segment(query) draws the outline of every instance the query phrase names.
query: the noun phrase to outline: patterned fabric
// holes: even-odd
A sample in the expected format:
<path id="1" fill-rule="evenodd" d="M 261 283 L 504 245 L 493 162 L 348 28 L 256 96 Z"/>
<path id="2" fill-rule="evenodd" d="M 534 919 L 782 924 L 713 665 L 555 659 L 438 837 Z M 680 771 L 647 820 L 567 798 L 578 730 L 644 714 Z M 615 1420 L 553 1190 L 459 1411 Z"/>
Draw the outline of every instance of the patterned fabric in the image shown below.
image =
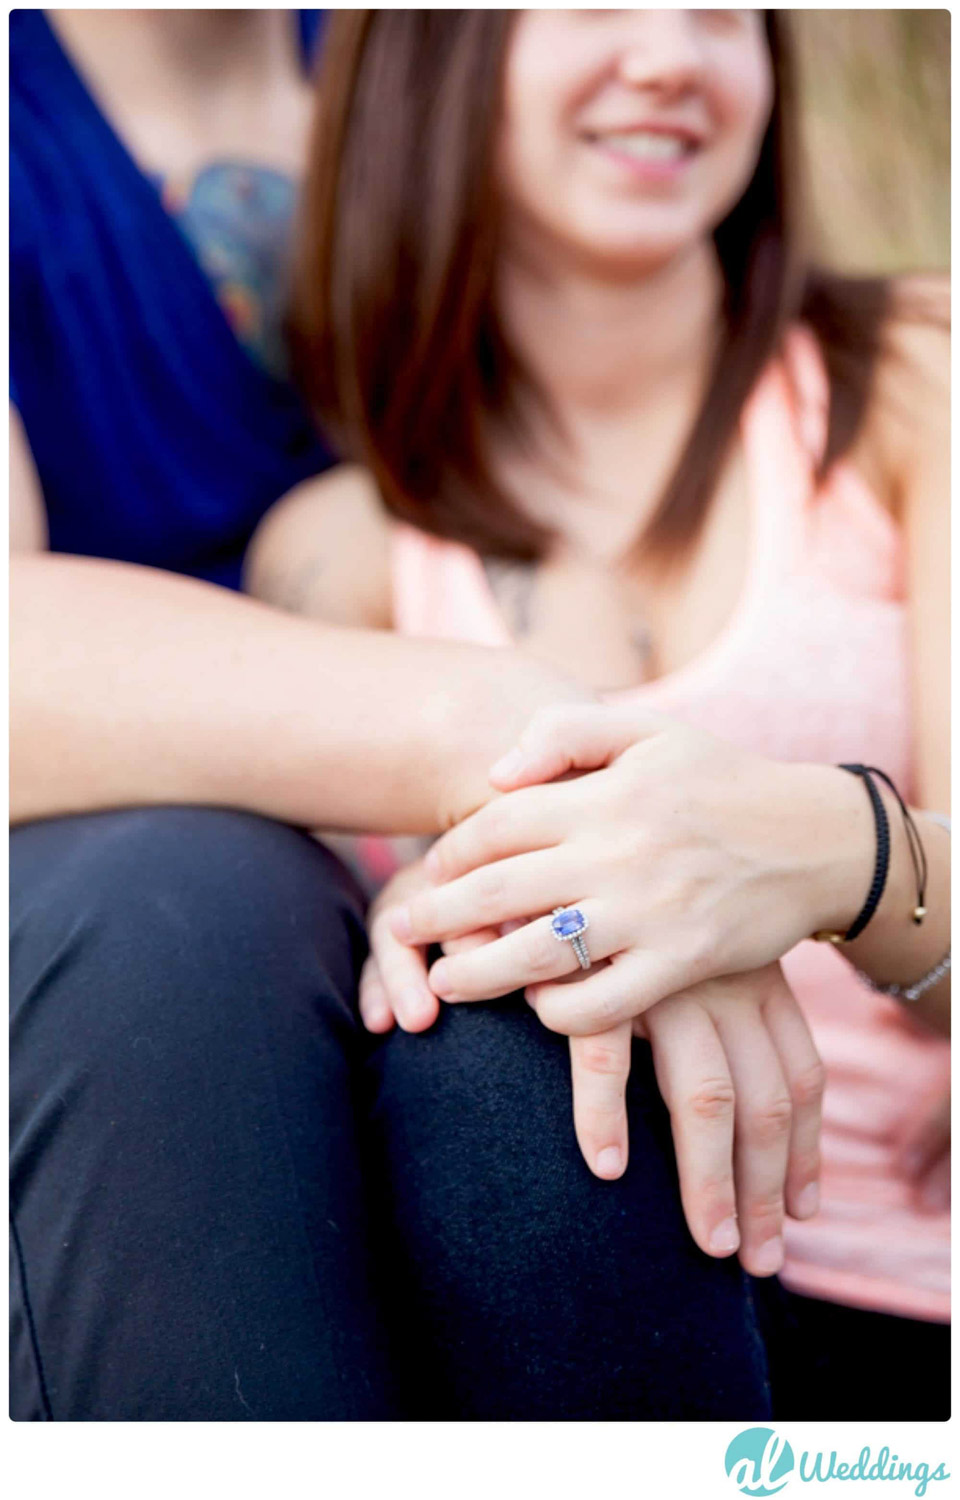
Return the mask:
<path id="1" fill-rule="evenodd" d="M 907 798 L 915 796 L 902 540 L 888 513 L 851 465 L 838 462 L 818 488 L 813 477 L 826 435 L 828 388 L 819 350 L 811 331 L 797 326 L 788 337 L 783 357 L 765 371 L 743 413 L 741 428 L 752 502 L 752 550 L 745 587 L 733 617 L 709 648 L 680 670 L 616 696 L 654 707 L 761 753 L 788 761 L 864 762 L 885 768 Z M 901 1004 L 866 988 L 837 950 L 807 941 L 784 957 L 785 974 L 806 1015 L 828 1074 L 822 1141 L 821 1213 L 808 1222 L 787 1221 L 784 1283 L 807 1295 L 896 1314 L 945 1321 L 949 1320 L 949 1213 L 920 1213 L 894 1162 L 905 1129 L 949 1083 L 949 1044 L 926 1031 Z M 398 524 L 394 530 L 393 567 L 395 626 L 406 633 L 506 646 L 510 638 L 478 557 L 467 548 Z"/>
<path id="2" fill-rule="evenodd" d="M 163 204 L 191 244 L 236 337 L 253 358 L 278 379 L 287 377 L 289 369 L 285 332 L 294 213 L 297 200 L 297 186 L 291 178 L 273 169 L 237 162 L 209 163 L 190 184 L 169 177 L 160 186 Z"/>

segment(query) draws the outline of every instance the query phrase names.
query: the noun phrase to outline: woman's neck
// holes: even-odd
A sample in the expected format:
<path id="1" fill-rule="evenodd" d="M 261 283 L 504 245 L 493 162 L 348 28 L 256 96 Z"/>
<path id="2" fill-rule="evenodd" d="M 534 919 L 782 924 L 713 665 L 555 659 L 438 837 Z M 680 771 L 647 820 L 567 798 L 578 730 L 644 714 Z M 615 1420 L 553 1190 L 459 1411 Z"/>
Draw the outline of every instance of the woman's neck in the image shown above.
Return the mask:
<path id="1" fill-rule="evenodd" d="M 715 348 L 720 322 L 723 278 L 711 243 L 701 242 L 655 270 L 630 282 L 604 280 L 578 269 L 535 267 L 520 258 L 505 258 L 500 268 L 497 291 L 498 310 L 514 350 L 551 402 L 562 421 L 576 429 L 579 421 L 600 417 L 617 422 L 664 400 L 699 401 Z"/>

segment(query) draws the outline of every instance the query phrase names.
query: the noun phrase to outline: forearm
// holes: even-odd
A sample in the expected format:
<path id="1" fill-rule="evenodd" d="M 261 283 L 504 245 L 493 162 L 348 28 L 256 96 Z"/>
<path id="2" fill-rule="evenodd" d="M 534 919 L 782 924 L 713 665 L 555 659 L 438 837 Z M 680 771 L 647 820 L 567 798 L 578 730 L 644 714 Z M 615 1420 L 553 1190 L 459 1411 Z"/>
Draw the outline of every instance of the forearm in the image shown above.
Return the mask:
<path id="1" fill-rule="evenodd" d="M 940 961 L 950 946 L 951 834 L 915 809 L 911 809 L 927 858 L 926 918 L 918 926 L 911 917 L 917 902 L 917 882 L 900 808 L 881 782 L 877 782 L 889 819 L 891 846 L 888 878 L 880 904 L 861 936 L 851 943 L 839 945 L 844 957 L 878 983 L 911 985 Z M 821 899 L 815 922 L 817 928 L 845 932 L 859 912 L 872 878 L 876 848 L 875 826 L 871 807 L 861 780 L 834 768 L 810 767 L 807 771 L 814 800 L 820 787 L 821 806 L 816 818 L 824 857 L 812 875 Z M 910 1011 L 938 1031 L 950 1033 L 950 977 L 949 973 L 914 1002 L 908 1002 Z"/>
<path id="2" fill-rule="evenodd" d="M 577 695 L 558 678 L 513 653 L 435 642 L 409 642 L 382 632 L 338 629 L 281 613 L 249 598 L 156 570 L 95 559 L 39 554 L 11 558 L 11 814 L 15 821 L 98 808 L 173 802 L 237 806 L 305 826 L 388 832 L 435 832 L 486 799 L 486 767 L 510 744 L 538 703 Z"/>

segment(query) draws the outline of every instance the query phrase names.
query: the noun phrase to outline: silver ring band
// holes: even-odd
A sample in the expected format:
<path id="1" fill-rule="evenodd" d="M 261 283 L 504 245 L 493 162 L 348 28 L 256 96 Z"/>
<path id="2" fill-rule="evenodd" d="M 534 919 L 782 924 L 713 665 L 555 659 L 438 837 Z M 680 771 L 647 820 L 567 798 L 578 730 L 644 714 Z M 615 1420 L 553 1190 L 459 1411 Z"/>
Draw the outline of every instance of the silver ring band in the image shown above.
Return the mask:
<path id="1" fill-rule="evenodd" d="M 591 962 L 584 942 L 582 938 L 578 936 L 571 939 L 571 945 L 578 959 L 580 966 L 583 970 L 588 970 L 591 966 Z"/>

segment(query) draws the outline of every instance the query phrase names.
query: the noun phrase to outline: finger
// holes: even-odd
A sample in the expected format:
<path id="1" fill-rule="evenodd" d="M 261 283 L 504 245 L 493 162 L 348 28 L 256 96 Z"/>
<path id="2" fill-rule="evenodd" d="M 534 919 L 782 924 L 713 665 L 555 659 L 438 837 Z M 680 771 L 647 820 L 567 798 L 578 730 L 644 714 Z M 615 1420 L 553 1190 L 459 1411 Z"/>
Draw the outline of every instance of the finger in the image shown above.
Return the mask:
<path id="1" fill-rule="evenodd" d="M 605 766 L 631 745 L 665 728 L 669 722 L 662 714 L 614 705 L 569 704 L 547 707 L 537 712 L 512 749 L 491 767 L 489 775 L 492 784 L 503 791 L 555 779 L 572 771 L 592 770 Z"/>
<path id="2" fill-rule="evenodd" d="M 787 1212 L 796 1219 L 810 1218 L 819 1209 L 820 1139 L 825 1072 L 808 1025 L 779 968 L 776 964 L 771 971 L 772 992 L 763 1006 L 763 1017 L 780 1061 L 792 1104 L 792 1111 L 785 1196 Z"/>
<path id="3" fill-rule="evenodd" d="M 370 936 L 371 950 L 377 962 L 379 976 L 389 1007 L 401 1028 L 409 1032 L 419 1032 L 428 1028 L 436 1019 L 439 1009 L 436 999 L 427 982 L 425 953 L 423 949 L 410 947 L 396 940 L 385 919 L 386 913 L 380 913 L 372 924 Z"/>
<path id="4" fill-rule="evenodd" d="M 428 976 L 431 989 L 444 1000 L 450 1002 L 481 1000 L 503 995 L 547 979 L 555 980 L 581 971 L 576 954 L 569 942 L 558 939 L 552 928 L 552 917 L 545 917 L 529 923 L 506 936 L 471 952 L 445 957 L 434 964 Z M 585 902 L 578 908 L 587 920 L 585 939 L 589 939 L 589 955 L 596 962 L 622 947 L 621 935 L 610 928 L 609 917 L 599 910 L 599 903 Z M 624 1017 L 618 1015 L 614 1020 L 573 1028 L 585 1034 L 604 1030 Z"/>
<path id="5" fill-rule="evenodd" d="M 383 1033 L 391 1029 L 394 1023 L 394 1017 L 379 974 L 379 970 L 375 957 L 369 956 L 362 967 L 359 984 L 358 1002 L 361 1018 L 366 1029 L 373 1033 Z"/>
<path id="6" fill-rule="evenodd" d="M 451 829 L 434 842 L 424 859 L 424 870 L 434 882 L 450 880 L 482 865 L 517 854 L 554 845 L 565 835 L 571 815 L 570 787 L 537 786 L 520 790 L 509 797 L 495 799 Z"/>
<path id="7" fill-rule="evenodd" d="M 571 1037 L 570 1045 L 574 1122 L 578 1142 L 588 1167 L 600 1178 L 611 1180 L 621 1176 L 626 1167 L 628 1152 L 628 1136 L 625 1093 L 630 1069 L 632 1034 L 629 1022 L 605 1033 L 589 1037 Z"/>
<path id="8" fill-rule="evenodd" d="M 781 1268 L 784 1256 L 783 1234 L 784 1196 L 792 1118 L 790 1096 L 777 1053 L 766 1027 L 755 1010 L 729 1004 L 715 1007 L 713 1019 L 726 1053 L 735 1092 L 734 1166 L 741 1240 L 740 1259 L 746 1271 L 758 1276 L 772 1275 Z"/>
<path id="9" fill-rule="evenodd" d="M 423 890 L 412 896 L 406 906 L 393 908 L 389 923 L 395 936 L 414 945 L 444 942 L 483 927 L 491 927 L 575 902 L 583 895 L 584 874 L 582 859 L 578 866 L 569 845 L 526 853 L 485 865 L 447 883 Z"/>
<path id="10" fill-rule="evenodd" d="M 442 946 L 445 954 L 452 954 L 471 951 L 476 948 L 498 939 L 501 934 L 499 928 L 491 927 L 467 933 L 459 937 L 449 939 L 443 942 Z"/>
<path id="11" fill-rule="evenodd" d="M 736 1252 L 740 1242 L 733 1163 L 735 1095 L 726 1054 L 710 1015 L 694 1001 L 678 996 L 663 1005 L 655 1005 L 644 1014 L 659 1090 L 670 1112 L 684 1214 L 694 1240 L 705 1253 L 721 1258 Z"/>
<path id="12" fill-rule="evenodd" d="M 587 933 L 590 956 L 596 961 L 612 954 L 610 963 L 587 974 L 574 985 L 524 981 L 528 985 L 540 1019 L 547 1028 L 568 1035 L 586 1035 L 609 1028 L 646 1011 L 664 997 L 689 989 L 692 979 L 689 969 L 670 955 L 651 949 L 621 951 L 617 941 L 618 933 L 600 931 L 602 921 L 598 918 Z M 586 913 L 591 903 L 582 903 L 581 909 Z"/>
<path id="13" fill-rule="evenodd" d="M 936 1160 L 928 1164 L 927 1169 L 916 1185 L 916 1199 L 921 1210 L 930 1213 L 940 1213 L 949 1209 L 951 1200 L 951 1187 L 950 1180 L 951 1158 L 948 1150 Z"/>

